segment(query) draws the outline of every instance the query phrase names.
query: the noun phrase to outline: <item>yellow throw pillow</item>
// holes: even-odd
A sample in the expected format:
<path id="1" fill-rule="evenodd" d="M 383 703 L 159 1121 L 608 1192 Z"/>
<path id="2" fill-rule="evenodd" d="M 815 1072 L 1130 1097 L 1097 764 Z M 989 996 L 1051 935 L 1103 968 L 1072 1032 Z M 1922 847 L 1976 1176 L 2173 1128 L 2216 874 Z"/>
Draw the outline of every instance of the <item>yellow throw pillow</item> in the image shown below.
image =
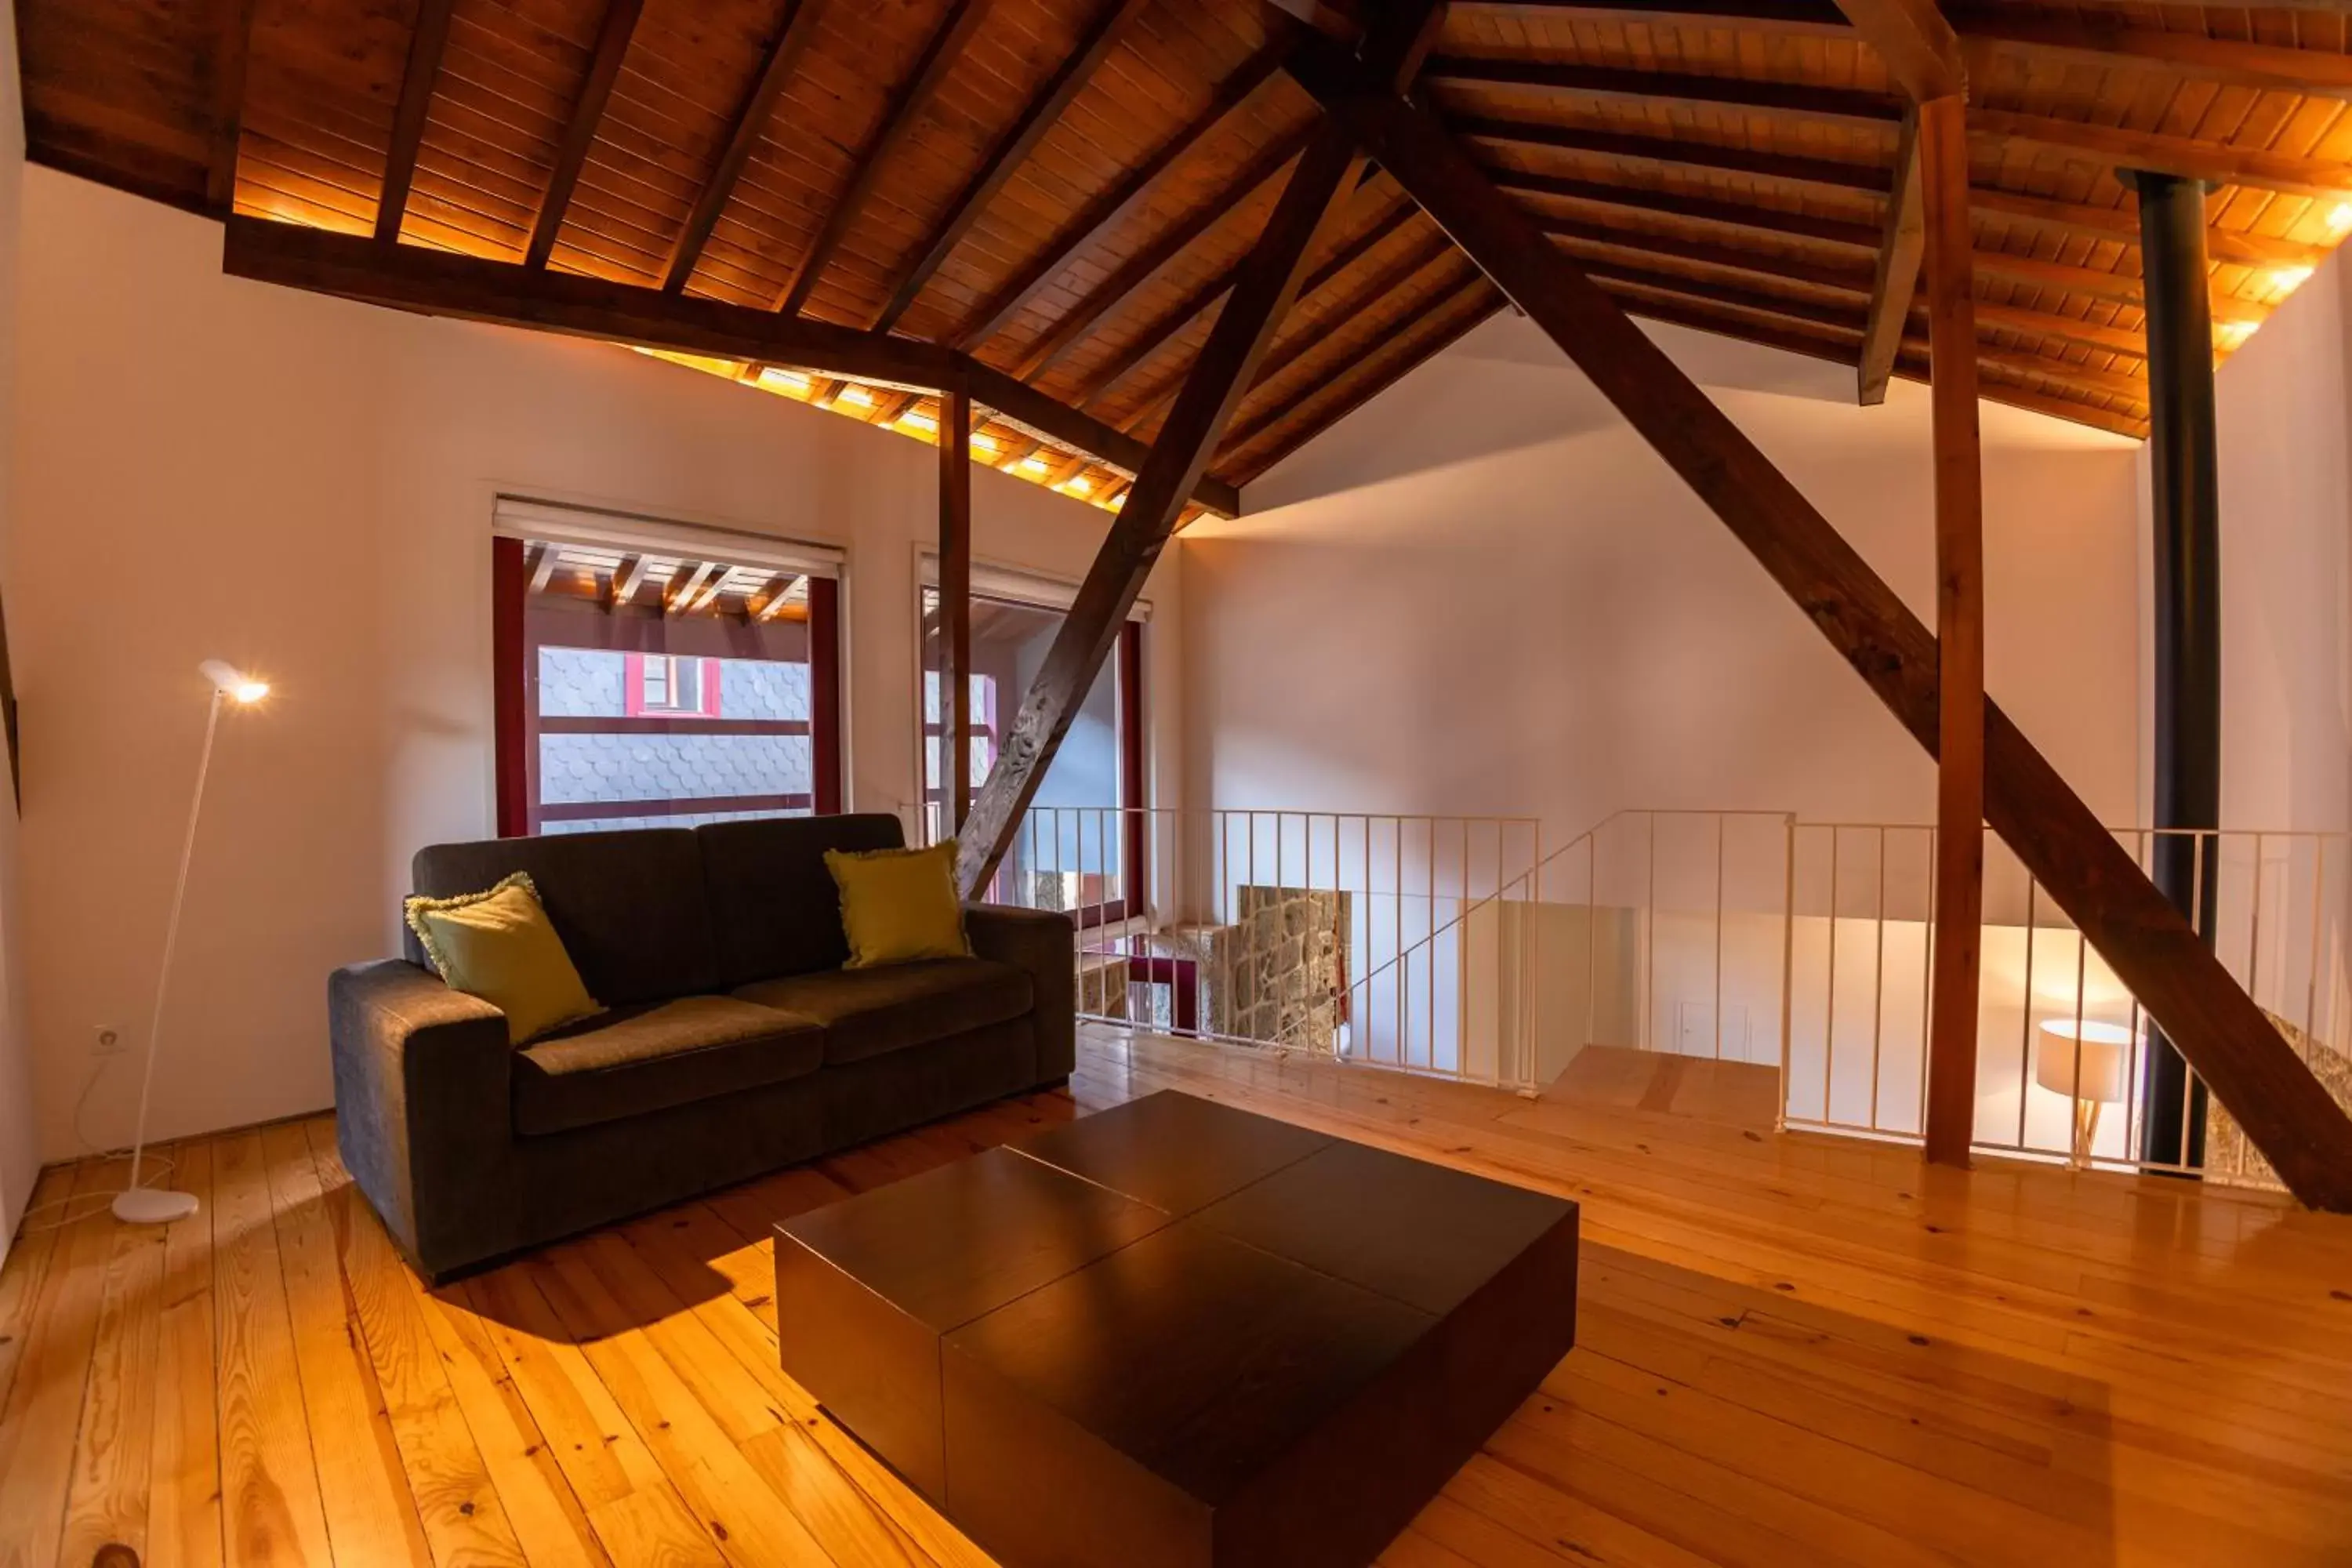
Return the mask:
<path id="1" fill-rule="evenodd" d="M 929 848 L 848 852 L 828 849 L 824 858 L 839 889 L 842 917 L 851 955 L 844 968 L 859 969 L 929 959 L 970 956 L 955 877 L 957 846 L 952 839 Z"/>
<path id="2" fill-rule="evenodd" d="M 506 1014 L 510 1045 L 520 1046 L 563 1024 L 600 1012 L 548 917 L 528 873 L 515 872 L 484 892 L 443 899 L 408 898 L 404 906 L 406 918 L 436 972 L 455 989 L 490 1003 Z"/>

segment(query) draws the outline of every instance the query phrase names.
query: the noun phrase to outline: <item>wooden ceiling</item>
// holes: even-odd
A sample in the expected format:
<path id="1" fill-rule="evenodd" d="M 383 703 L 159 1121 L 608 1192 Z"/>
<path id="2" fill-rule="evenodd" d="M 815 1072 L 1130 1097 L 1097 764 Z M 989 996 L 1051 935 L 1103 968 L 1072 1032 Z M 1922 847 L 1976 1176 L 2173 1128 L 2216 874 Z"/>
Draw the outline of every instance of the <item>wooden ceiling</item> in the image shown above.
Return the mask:
<path id="1" fill-rule="evenodd" d="M 705 300 L 966 354 L 1003 374 L 984 456 L 1112 501 L 1157 427 L 1317 115 L 1281 62 L 1310 16 L 1341 29 L 1363 0 L 16 0 L 31 157 L 194 210 L 246 215 L 485 258 L 509 274 L 584 275 L 662 302 Z M 1851 363 L 1858 360 L 1894 181 L 1905 99 L 1830 0 L 1454 0 L 1417 89 L 1554 238 L 1633 312 Z M 1969 61 L 1981 381 L 1986 396 L 2141 436 L 2147 405 L 2134 200 L 2116 170 L 2142 166 L 2208 179 L 2217 348 L 2234 348 L 2352 226 L 2352 64 L 2344 0 L 2247 7 L 2002 2 L 1946 7 Z M 1498 308 L 1501 296 L 1377 168 L 1363 179 L 1213 458 L 1215 479 L 1244 483 Z M 930 420 L 919 374 L 844 404 L 856 367 L 803 362 L 820 375 L 762 384 L 879 423 Z M 1005 410 L 1015 382 L 1097 422 L 1081 426 Z M 1925 318 L 1916 317 L 1896 368 L 1925 374 Z M 719 361 L 751 380 L 789 358 L 742 353 Z"/>

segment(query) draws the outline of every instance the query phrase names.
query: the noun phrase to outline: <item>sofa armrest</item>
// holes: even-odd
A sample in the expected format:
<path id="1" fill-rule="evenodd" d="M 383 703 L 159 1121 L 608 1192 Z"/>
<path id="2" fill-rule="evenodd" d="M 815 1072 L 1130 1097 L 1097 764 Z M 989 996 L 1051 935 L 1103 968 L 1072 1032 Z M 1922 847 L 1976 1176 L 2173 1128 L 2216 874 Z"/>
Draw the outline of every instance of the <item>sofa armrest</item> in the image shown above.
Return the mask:
<path id="1" fill-rule="evenodd" d="M 1029 973 L 1033 983 L 1038 1080 L 1045 1083 L 1068 1077 L 1076 1063 L 1076 926 L 1067 914 L 969 902 L 965 907 L 966 931 L 976 956 L 1017 966 Z"/>
<path id="2" fill-rule="evenodd" d="M 339 1147 L 346 1166 L 408 1255 L 431 1275 L 504 1250 L 513 1223 L 511 1053 L 504 1014 L 489 1003 L 454 990 L 428 971 L 402 959 L 345 966 L 329 977 L 329 1010 Z"/>

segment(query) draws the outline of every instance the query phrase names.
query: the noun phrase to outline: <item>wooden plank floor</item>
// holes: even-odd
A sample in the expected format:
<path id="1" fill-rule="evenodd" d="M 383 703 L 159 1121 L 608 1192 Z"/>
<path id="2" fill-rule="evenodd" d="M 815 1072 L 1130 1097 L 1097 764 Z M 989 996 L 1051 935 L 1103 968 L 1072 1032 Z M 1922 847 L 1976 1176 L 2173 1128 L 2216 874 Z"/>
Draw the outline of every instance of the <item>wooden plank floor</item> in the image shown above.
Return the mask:
<path id="1" fill-rule="evenodd" d="M 440 1291 L 420 1287 L 347 1181 L 324 1117 L 182 1144 L 174 1181 L 205 1200 L 199 1217 L 163 1231 L 120 1228 L 102 1214 L 21 1238 L 0 1274 L 0 1564 L 85 1563 L 115 1542 L 149 1564 L 823 1564 L 968 1568 L 986 1561 L 831 1423 L 776 1368 L 768 1226 L 782 1216 L 1138 1094 L 1170 1086 L 1580 1199 L 1586 1247 L 1579 1348 L 1388 1552 L 1391 1568 L 1734 1564 L 2337 1564 L 2352 1563 L 2352 1224 L 2186 1184 L 2011 1167 L 1933 1173 L 1896 1149 L 1771 1134 L 1769 1075 L 1677 1059 L 1591 1052 L 1538 1100 L 1259 1053 L 1090 1030 L 1071 1091 L 1010 1102 L 592 1235 Z M 120 1184 L 119 1163 L 48 1171 L 37 1202 Z"/>

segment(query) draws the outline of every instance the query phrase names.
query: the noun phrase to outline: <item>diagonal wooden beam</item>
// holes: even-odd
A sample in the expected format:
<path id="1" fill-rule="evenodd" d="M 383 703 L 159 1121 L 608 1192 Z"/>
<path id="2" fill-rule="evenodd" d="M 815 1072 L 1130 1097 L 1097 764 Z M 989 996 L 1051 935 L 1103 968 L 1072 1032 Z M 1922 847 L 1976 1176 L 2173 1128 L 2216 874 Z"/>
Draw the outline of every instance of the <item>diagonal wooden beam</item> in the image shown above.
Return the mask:
<path id="1" fill-rule="evenodd" d="M 1280 176 L 1307 144 L 1315 128 L 1310 125 L 1275 138 L 1213 195 L 1149 242 L 1056 321 L 1032 347 L 1015 371 L 1024 379 L 1033 379 L 1060 360 L 1100 320 L 1123 304 L 1161 270 Z"/>
<path id="2" fill-rule="evenodd" d="M 209 89 L 210 131 L 205 205 L 210 212 L 226 215 L 233 205 L 241 137 L 242 112 L 253 21 L 258 0 L 211 0 L 213 32 Z"/>
<path id="3" fill-rule="evenodd" d="M 1076 395 L 1082 405 L 1089 406 L 1168 343 L 1229 292 L 1245 262 L 1246 257 L 1228 267 L 1142 331 L 1132 342 L 1080 385 Z M 1415 213 L 1412 203 L 1402 200 L 1391 205 L 1362 232 L 1344 243 L 1307 278 L 1298 295 L 1302 301 L 1400 229 Z"/>
<path id="4" fill-rule="evenodd" d="M 1836 0 L 1836 5 L 1915 102 L 1923 102 L 1962 94 L 1966 88 L 1966 72 L 1959 40 L 1934 0 Z"/>
<path id="5" fill-rule="evenodd" d="M 1178 132 L 1055 235 L 1048 246 L 986 300 L 955 339 L 955 347 L 969 352 L 997 333 L 1076 255 L 1120 221 L 1174 164 L 1200 144 L 1279 69 L 1289 45 L 1277 39 L 1261 47 L 1221 86 L 1211 102 Z"/>
<path id="6" fill-rule="evenodd" d="M 699 192 L 666 266 L 664 289 L 672 293 L 681 292 L 698 264 L 703 250 L 803 52 L 814 37 L 818 0 L 786 0 L 786 8 L 767 47 L 759 75 L 731 123 L 727 142 Z"/>
<path id="7" fill-rule="evenodd" d="M 1011 844 L 1059 744 L 1167 541 L 1250 377 L 1304 279 L 1306 256 L 1339 208 L 1339 195 L 1355 163 L 1353 141 L 1340 127 L 1327 124 L 1305 151 L 1240 282 L 1130 490 L 1001 745 L 999 756 L 960 839 L 959 883 L 968 895 L 986 886 Z"/>
<path id="8" fill-rule="evenodd" d="M 395 244 L 401 232 L 435 87 L 448 37 L 454 0 L 420 0 L 404 69 L 373 232 L 378 243 Z"/>
<path id="9" fill-rule="evenodd" d="M 1901 599 L 1704 393 L 1524 216 L 1429 116 L 1312 38 L 1291 59 L 1294 74 L 1562 350 L 1733 531 L 1926 749 L 1940 745 L 1936 640 Z M 2092 813 L 1995 704 L 1985 705 L 1988 820 L 2168 1035 L 2297 1196 L 2314 1206 L 2352 1212 L 2352 1123 L 2252 1001 Z"/>
<path id="10" fill-rule="evenodd" d="M 370 238 L 234 216 L 225 223 L 224 271 L 234 276 L 404 310 L 692 353 L 831 373 L 886 384 L 939 388 L 967 384 L 978 401 L 1027 431 L 1131 470 L 1148 456 L 1144 443 L 1003 373 L 937 345 L 656 289 L 410 246 L 381 247 Z M 1230 486 L 1204 479 L 1194 499 L 1226 517 L 1237 514 L 1239 500 Z"/>
<path id="11" fill-rule="evenodd" d="M 558 151 L 525 252 L 525 265 L 534 270 L 546 268 L 581 173 L 594 140 L 643 8 L 644 0 L 608 0 L 595 48 Z"/>
<path id="12" fill-rule="evenodd" d="M 914 68 L 891 95 L 874 137 L 860 154 L 842 192 L 833 199 L 820 227 L 780 295 L 776 309 L 787 315 L 800 315 L 838 247 L 866 205 L 881 172 L 912 132 L 988 11 L 987 0 L 950 0 L 945 16 L 931 34 Z"/>
<path id="13" fill-rule="evenodd" d="M 1888 204 L 1857 376 L 1858 402 L 1865 406 L 1883 403 L 1920 274 L 1926 242 L 1926 220 L 1916 114 L 1906 114 L 1898 150 L 1895 188 Z"/>
<path id="14" fill-rule="evenodd" d="M 916 253 L 916 258 L 900 277 L 873 327 L 883 331 L 893 327 L 972 227 L 995 195 L 1036 147 L 1122 39 L 1151 0 L 1105 0 L 1100 12 L 1065 62 L 1037 90 L 1016 121 L 986 155 Z"/>

